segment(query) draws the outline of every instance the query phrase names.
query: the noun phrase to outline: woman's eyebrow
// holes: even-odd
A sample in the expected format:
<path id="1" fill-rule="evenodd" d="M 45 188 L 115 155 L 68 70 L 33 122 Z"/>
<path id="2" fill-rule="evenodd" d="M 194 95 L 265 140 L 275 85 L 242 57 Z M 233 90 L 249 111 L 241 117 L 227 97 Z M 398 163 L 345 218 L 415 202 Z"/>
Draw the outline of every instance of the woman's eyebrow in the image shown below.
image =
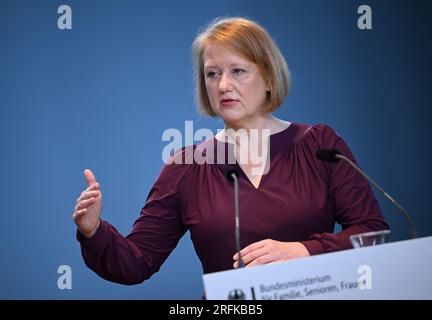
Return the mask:
<path id="1" fill-rule="evenodd" d="M 218 67 L 214 64 L 206 64 L 208 65 L 204 65 L 204 69 L 212 68 L 216 68 Z"/>
<path id="2" fill-rule="evenodd" d="M 218 68 L 218 65 L 213 63 L 207 63 L 209 64 L 204 64 L 204 67 L 205 69 L 210 68 Z M 242 66 L 246 65 L 243 63 L 237 62 L 233 62 L 228 65 L 230 67 Z"/>
<path id="3" fill-rule="evenodd" d="M 244 63 L 238 62 L 234 62 L 229 65 L 229 66 L 233 67 L 234 66 L 243 66 L 246 64 Z"/>

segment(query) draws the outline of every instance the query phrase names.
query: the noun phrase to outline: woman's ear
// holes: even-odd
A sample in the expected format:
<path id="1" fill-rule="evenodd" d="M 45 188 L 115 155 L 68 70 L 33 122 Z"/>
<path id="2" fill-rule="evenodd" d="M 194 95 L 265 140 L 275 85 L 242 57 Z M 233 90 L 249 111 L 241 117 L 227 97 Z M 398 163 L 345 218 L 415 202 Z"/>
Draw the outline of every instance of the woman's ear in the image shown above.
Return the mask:
<path id="1" fill-rule="evenodd" d="M 269 100 L 271 97 L 271 91 L 270 87 L 266 87 L 266 95 Z"/>
<path id="2" fill-rule="evenodd" d="M 265 91 L 266 89 L 266 93 L 271 93 L 271 84 L 267 82 L 266 84 Z"/>

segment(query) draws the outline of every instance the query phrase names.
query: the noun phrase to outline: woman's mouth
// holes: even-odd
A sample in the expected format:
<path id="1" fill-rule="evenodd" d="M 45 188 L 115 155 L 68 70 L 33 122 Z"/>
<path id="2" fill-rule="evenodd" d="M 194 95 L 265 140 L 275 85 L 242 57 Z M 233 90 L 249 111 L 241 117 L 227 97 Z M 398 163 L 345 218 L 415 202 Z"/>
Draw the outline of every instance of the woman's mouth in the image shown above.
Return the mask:
<path id="1" fill-rule="evenodd" d="M 238 103 L 240 101 L 233 99 L 223 99 L 220 101 L 220 105 L 225 106 L 232 106 Z"/>

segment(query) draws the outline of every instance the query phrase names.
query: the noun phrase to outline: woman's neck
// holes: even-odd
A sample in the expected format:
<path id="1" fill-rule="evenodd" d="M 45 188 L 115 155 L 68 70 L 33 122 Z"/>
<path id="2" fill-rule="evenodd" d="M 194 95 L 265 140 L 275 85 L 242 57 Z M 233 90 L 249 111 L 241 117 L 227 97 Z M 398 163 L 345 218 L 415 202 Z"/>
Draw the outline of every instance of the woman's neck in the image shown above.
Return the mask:
<path id="1" fill-rule="evenodd" d="M 275 117 L 271 114 L 266 115 L 249 121 L 244 121 L 240 123 L 231 124 L 231 123 L 224 122 L 224 129 L 221 133 L 232 131 L 236 132 L 242 129 L 248 132 L 252 129 L 262 131 L 260 130 L 266 129 L 270 130 L 270 135 L 284 130 L 289 127 L 291 123 L 287 121 L 282 120 Z"/>
<path id="2" fill-rule="evenodd" d="M 241 123 L 231 124 L 224 122 L 224 130 L 220 131 L 216 136 L 216 139 L 223 141 L 227 140 L 232 142 L 236 140 L 236 136 L 240 133 L 239 129 L 240 130 L 250 136 L 251 130 L 259 130 L 256 132 L 259 136 L 265 133 L 265 135 L 271 135 L 279 132 L 284 130 L 289 127 L 291 123 L 277 118 L 270 114 L 262 117 L 258 119 L 254 119 L 254 121 L 250 121 Z"/>
<path id="3" fill-rule="evenodd" d="M 270 129 L 274 126 L 274 122 L 277 121 L 271 114 L 267 114 L 253 119 L 246 119 L 240 122 L 234 123 L 230 123 L 224 122 L 224 130 L 226 131 L 230 130 L 237 131 L 241 129 L 248 131 L 252 129 L 259 129 L 257 130 L 266 129 Z"/>

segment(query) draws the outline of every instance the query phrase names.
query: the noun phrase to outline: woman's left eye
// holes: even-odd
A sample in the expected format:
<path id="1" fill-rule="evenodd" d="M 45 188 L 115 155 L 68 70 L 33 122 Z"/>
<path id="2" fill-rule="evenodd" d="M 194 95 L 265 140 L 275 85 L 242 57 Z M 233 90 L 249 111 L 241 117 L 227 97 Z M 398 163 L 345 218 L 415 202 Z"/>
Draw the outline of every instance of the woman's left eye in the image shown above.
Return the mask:
<path id="1" fill-rule="evenodd" d="M 240 74 L 244 73 L 246 71 L 242 69 L 235 69 L 234 68 L 233 73 L 237 75 Z"/>

